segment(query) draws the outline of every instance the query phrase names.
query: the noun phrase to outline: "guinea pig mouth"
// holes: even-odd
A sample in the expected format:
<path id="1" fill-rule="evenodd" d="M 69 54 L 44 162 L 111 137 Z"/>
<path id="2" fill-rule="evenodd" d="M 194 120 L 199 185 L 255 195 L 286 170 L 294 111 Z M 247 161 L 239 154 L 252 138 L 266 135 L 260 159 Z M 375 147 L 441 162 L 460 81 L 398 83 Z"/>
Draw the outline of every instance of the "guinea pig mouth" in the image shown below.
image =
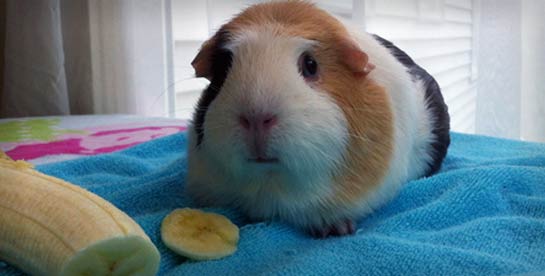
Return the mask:
<path id="1" fill-rule="evenodd" d="M 249 158 L 248 161 L 252 163 L 263 164 L 274 164 L 279 163 L 279 162 L 278 158 L 268 158 L 259 157 L 255 158 Z"/>

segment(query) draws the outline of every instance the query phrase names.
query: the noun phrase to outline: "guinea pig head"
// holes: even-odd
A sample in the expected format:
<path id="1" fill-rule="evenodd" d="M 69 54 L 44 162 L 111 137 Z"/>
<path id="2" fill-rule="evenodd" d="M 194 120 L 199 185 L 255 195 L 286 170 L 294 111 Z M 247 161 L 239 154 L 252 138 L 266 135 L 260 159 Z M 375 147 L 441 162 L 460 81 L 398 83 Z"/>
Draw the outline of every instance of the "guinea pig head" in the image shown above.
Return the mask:
<path id="1" fill-rule="evenodd" d="M 365 133 L 379 131 L 366 121 L 378 121 L 387 124 L 392 122 L 383 118 L 381 108 L 389 109 L 386 95 L 374 86 L 366 80 L 368 73 L 374 68 L 365 52 L 352 39 L 343 25 L 325 12 L 306 2 L 274 2 L 252 6 L 226 24 L 208 41 L 204 44 L 192 64 L 198 77 L 204 77 L 210 80 L 210 85 L 203 93 L 198 103 L 193 121 L 197 150 L 201 151 L 217 166 L 236 179 L 247 177 L 267 179 L 278 176 L 312 181 L 312 177 L 333 177 L 340 171 L 346 170 L 351 154 L 351 148 L 357 146 L 374 147 L 372 143 L 365 144 L 366 139 L 383 139 L 381 132 L 368 138 Z"/>

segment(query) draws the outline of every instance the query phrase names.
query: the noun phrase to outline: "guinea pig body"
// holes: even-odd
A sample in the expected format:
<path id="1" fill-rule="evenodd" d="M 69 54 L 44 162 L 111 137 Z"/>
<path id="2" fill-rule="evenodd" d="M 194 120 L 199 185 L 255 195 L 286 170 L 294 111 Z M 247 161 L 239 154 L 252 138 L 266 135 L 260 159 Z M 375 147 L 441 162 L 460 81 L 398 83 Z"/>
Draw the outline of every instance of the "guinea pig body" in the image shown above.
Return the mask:
<path id="1" fill-rule="evenodd" d="M 212 82 L 201 96 L 188 132 L 188 171 L 185 188 L 194 199 L 204 205 L 226 205 L 240 209 L 252 218 L 281 220 L 320 236 L 349 234 L 354 231 L 354 220 L 368 214 L 395 196 L 403 183 L 432 173 L 439 169 L 449 143 L 449 120 L 447 110 L 436 82 L 403 52 L 387 41 L 376 36 L 354 32 L 325 12 L 306 2 L 291 1 L 261 4 L 250 7 L 226 24 L 204 45 L 193 63 L 198 76 L 207 78 Z"/>

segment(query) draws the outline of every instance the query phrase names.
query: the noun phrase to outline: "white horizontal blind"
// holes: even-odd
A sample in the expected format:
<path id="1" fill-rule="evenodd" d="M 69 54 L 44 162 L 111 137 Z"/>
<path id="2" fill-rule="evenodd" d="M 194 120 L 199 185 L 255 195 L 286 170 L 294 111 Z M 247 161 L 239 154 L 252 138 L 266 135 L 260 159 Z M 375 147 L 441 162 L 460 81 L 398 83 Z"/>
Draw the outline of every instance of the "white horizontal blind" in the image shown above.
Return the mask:
<path id="1" fill-rule="evenodd" d="M 174 51 L 175 101 L 173 115 L 180 118 L 190 118 L 194 108 L 202 91 L 209 83 L 206 79 L 200 78 L 195 78 L 191 62 L 198 52 L 202 44 L 224 23 L 247 6 L 259 2 L 256 0 L 231 0 L 227 1 L 217 0 L 198 1 L 186 0 L 172 0 L 172 18 Z"/>
<path id="2" fill-rule="evenodd" d="M 473 0 L 343 0 L 336 1 L 322 0 L 313 0 L 318 6 L 327 10 L 342 20 L 351 20 L 353 24 L 369 32 L 377 34 L 393 42 L 410 55 L 438 81 L 441 87 L 451 115 L 452 130 L 462 132 L 474 132 L 475 127 L 476 93 L 473 83 L 476 75 L 475 50 L 474 5 Z M 194 71 L 190 64 L 202 43 L 220 26 L 245 7 L 263 1 L 259 0 L 212 0 L 204 1 L 172 0 L 173 20 L 176 90 L 176 116 L 188 118 L 201 92 L 207 84 L 206 80 L 194 78 Z"/>
<path id="3" fill-rule="evenodd" d="M 438 81 L 448 106 L 451 117 L 451 129 L 461 132 L 475 133 L 476 91 L 474 83 L 476 76 L 476 53 L 474 12 L 474 4 L 472 0 L 367 0 L 365 7 L 365 25 L 368 32 L 377 34 L 393 42 L 412 57 Z"/>
<path id="4" fill-rule="evenodd" d="M 174 76 L 175 80 L 173 84 L 175 88 L 175 106 L 170 115 L 181 118 L 190 118 L 194 107 L 202 91 L 209 82 L 205 79 L 194 77 L 194 71 L 190 64 L 192 60 L 196 55 L 202 43 L 212 35 L 220 26 L 249 5 L 265 1 L 263 0 L 212 0 L 202 1 L 180 0 L 172 0 L 172 25 L 174 49 Z M 352 5 L 352 0 L 331 1 L 325 0 L 317 0 L 316 3 L 321 7 L 344 19 L 350 20 L 353 14 Z M 363 13 L 361 13 L 360 20 L 363 16 Z"/>

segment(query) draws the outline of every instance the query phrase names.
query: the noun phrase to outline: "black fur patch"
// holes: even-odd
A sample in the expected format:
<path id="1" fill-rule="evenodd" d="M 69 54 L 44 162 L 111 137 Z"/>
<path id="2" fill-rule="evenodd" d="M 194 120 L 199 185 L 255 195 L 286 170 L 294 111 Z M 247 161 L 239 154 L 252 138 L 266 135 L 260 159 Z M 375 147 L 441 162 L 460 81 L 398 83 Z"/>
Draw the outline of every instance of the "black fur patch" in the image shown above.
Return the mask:
<path id="1" fill-rule="evenodd" d="M 450 129 L 450 117 L 448 113 L 448 108 L 444 101 L 439 85 L 431 75 L 418 65 L 403 51 L 398 48 L 392 43 L 374 34 L 375 39 L 390 51 L 407 69 L 412 76 L 413 81 L 420 80 L 422 81 L 426 90 L 425 93 L 425 97 L 428 105 L 427 107 L 433 118 L 433 126 L 432 133 L 435 135 L 436 139 L 432 144 L 434 151 L 432 154 L 433 158 L 433 162 L 427 172 L 427 176 L 431 175 L 440 169 L 442 162 L 446 155 L 450 141 L 450 137 L 449 133 Z"/>
<path id="2" fill-rule="evenodd" d="M 197 104 L 196 110 L 193 116 L 194 128 L 197 135 L 197 147 L 199 147 L 204 137 L 204 126 L 203 126 L 208 108 L 212 102 L 218 95 L 222 87 L 229 70 L 232 64 L 232 53 L 222 47 L 228 42 L 229 33 L 220 31 L 217 35 L 217 43 L 213 46 L 214 48 L 212 52 L 211 61 L 212 66 L 211 67 L 212 73 L 211 81 L 209 85 L 203 92 Z"/>

